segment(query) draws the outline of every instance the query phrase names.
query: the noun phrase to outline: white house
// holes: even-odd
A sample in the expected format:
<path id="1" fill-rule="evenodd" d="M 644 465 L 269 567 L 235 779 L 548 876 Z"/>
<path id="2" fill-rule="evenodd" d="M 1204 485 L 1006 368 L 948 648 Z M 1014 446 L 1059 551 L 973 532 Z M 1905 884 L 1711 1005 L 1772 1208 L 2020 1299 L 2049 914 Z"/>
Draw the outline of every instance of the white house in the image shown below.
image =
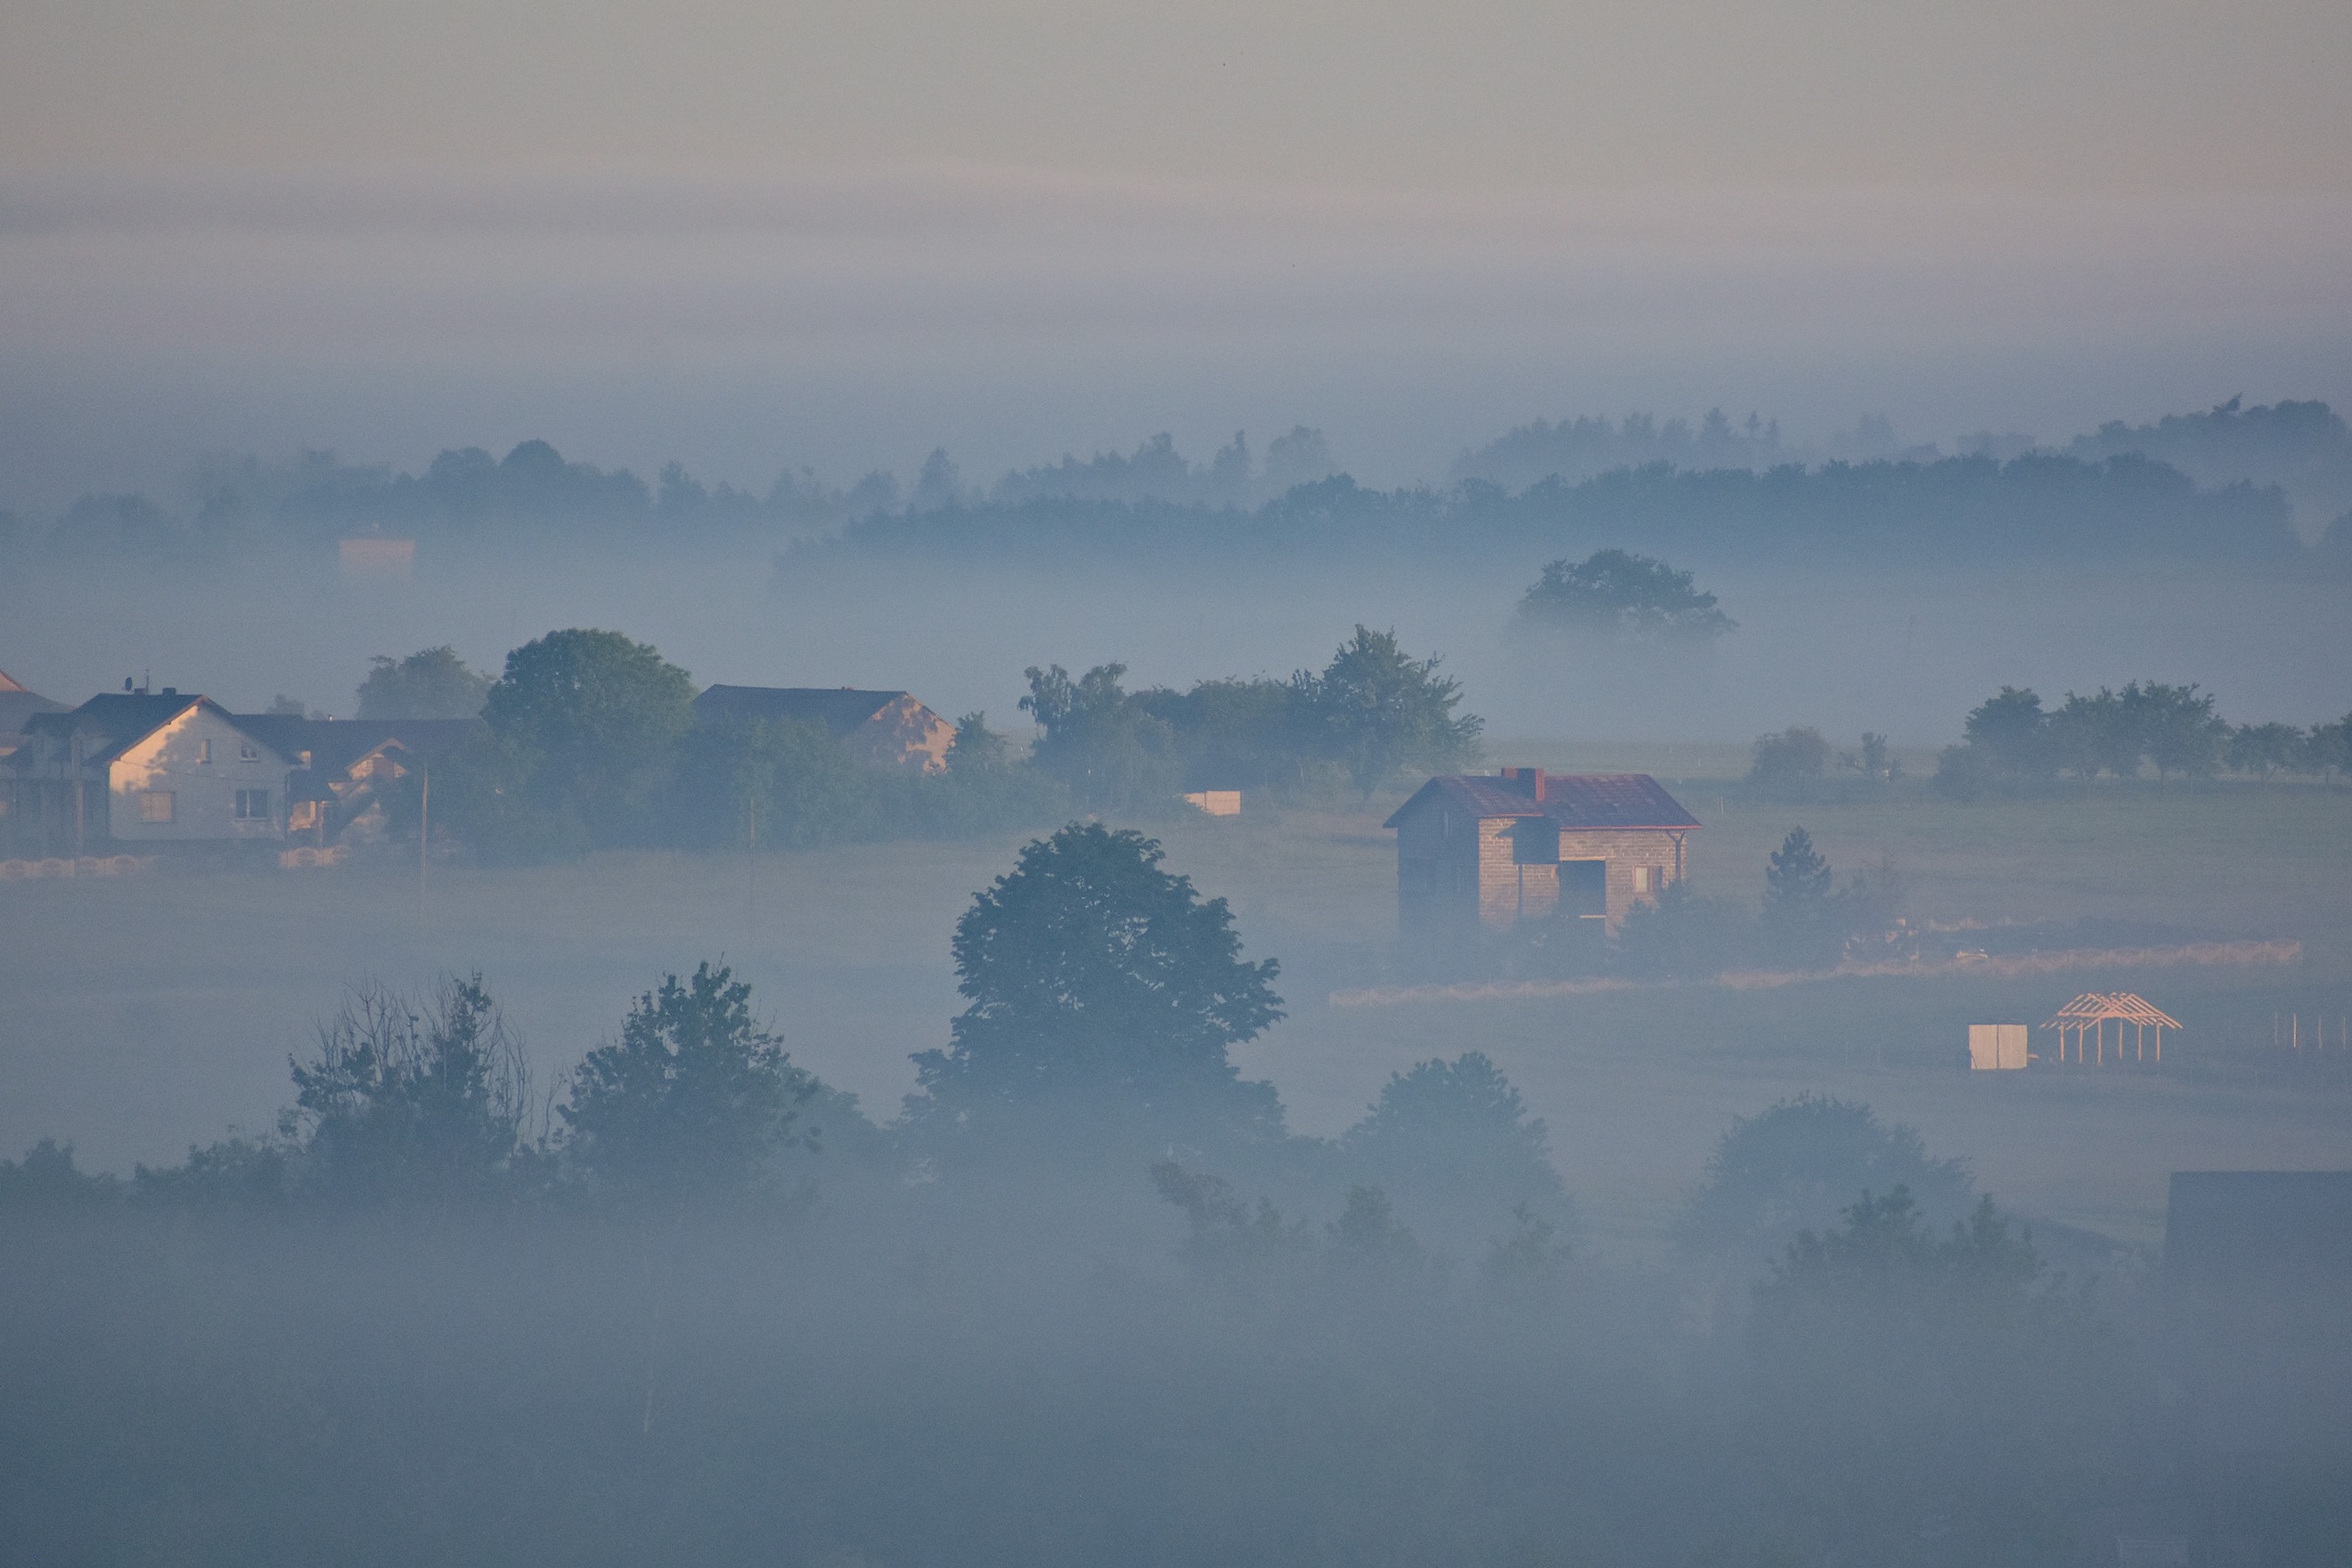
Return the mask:
<path id="1" fill-rule="evenodd" d="M 71 711 L 34 715 L 26 723 L 26 742 L 11 760 L 14 827 L 21 848 L 35 840 L 52 853 L 80 853 L 110 841 L 117 847 L 273 839 L 282 836 L 289 759 L 210 699 L 166 688 L 160 693 L 101 694 Z"/>

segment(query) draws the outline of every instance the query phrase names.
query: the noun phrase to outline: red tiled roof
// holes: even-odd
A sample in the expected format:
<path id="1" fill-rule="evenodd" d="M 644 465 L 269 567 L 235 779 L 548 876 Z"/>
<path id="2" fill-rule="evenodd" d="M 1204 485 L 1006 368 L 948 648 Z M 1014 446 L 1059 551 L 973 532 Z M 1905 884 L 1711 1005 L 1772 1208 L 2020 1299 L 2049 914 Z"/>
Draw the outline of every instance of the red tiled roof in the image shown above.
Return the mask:
<path id="1" fill-rule="evenodd" d="M 1703 826 L 1650 775 L 1638 773 L 1546 776 L 1544 800 L 1535 800 L 1532 779 L 1486 774 L 1441 776 L 1431 779 L 1383 825 L 1391 827 L 1432 800 L 1443 797 L 1475 818 L 1549 816 L 1565 829 L 1695 829 Z"/>

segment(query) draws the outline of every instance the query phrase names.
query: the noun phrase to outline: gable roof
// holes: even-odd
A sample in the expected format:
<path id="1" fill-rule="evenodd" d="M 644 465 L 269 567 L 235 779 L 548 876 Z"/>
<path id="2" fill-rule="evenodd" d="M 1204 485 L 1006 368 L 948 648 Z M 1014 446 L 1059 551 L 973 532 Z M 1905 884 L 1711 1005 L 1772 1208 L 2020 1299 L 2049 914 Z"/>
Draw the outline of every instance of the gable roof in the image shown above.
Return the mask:
<path id="1" fill-rule="evenodd" d="M 0 737 L 12 736 L 25 731 L 29 721 L 39 713 L 63 711 L 64 705 L 32 691 L 0 671 Z"/>
<path id="2" fill-rule="evenodd" d="M 82 736 L 84 765 L 110 763 L 123 749 L 142 740 L 194 708 L 209 707 L 234 723 L 233 716 L 205 697 L 167 689 L 164 693 L 105 693 L 92 698 L 71 710 L 38 714 L 26 721 L 27 733 L 52 736 L 61 744 L 68 744 L 75 735 Z"/>
<path id="3" fill-rule="evenodd" d="M 822 725 L 836 739 L 847 737 L 890 705 L 911 695 L 904 690 L 873 690 L 846 688 L 772 688 L 714 685 L 700 694 L 693 703 L 698 720 L 708 724 L 740 723 L 759 720 L 808 722 Z"/>
<path id="4" fill-rule="evenodd" d="M 480 720 L 325 719 L 266 714 L 232 716 L 236 723 L 291 763 L 297 763 L 304 751 L 311 752 L 313 769 L 340 773 L 389 742 L 428 759 L 452 747 L 483 727 Z"/>
<path id="5" fill-rule="evenodd" d="M 1534 778 L 1488 774 L 1437 776 L 1428 781 L 1382 825 L 1393 828 L 1410 815 L 1441 800 L 1478 819 L 1549 817 L 1564 829 L 1696 829 L 1703 826 L 1650 775 L 1639 773 L 1545 775 L 1543 800 L 1536 799 Z"/>

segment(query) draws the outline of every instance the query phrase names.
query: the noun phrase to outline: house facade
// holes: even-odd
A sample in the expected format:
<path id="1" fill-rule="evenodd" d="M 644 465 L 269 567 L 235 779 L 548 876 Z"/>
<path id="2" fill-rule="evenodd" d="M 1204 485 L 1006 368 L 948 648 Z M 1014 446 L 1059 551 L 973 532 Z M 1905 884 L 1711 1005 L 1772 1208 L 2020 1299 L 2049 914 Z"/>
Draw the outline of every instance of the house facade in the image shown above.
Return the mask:
<path id="1" fill-rule="evenodd" d="M 954 726 L 906 691 L 830 689 L 771 688 L 715 685 L 698 696 L 694 706 L 698 721 L 707 725 L 788 721 L 819 725 L 856 759 L 871 766 L 926 773 L 944 772 L 954 736 Z"/>
<path id="2" fill-rule="evenodd" d="M 1523 919 L 1589 919 L 1613 932 L 1634 903 L 1649 900 L 1687 873 L 1689 838 L 1702 825 L 1648 774 L 1549 775 L 1536 768 L 1504 768 L 1497 774 L 1432 778 L 1387 820 L 1397 835 L 1399 933 L 1408 945 L 1447 948 L 1509 930 Z"/>
<path id="3" fill-rule="evenodd" d="M 25 742 L 8 760 L 9 837 L 19 854 L 82 854 L 104 846 L 132 849 L 163 844 L 277 839 L 283 834 L 285 780 L 291 762 L 208 698 L 165 690 L 101 695 L 69 711 L 40 713 L 27 721 Z"/>

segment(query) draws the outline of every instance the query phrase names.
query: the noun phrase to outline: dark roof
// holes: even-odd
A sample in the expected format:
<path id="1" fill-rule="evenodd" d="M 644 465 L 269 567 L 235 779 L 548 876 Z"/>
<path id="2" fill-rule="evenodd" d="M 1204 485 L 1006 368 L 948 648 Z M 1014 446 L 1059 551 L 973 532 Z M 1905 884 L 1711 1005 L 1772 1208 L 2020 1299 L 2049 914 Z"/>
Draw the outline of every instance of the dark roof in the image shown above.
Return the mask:
<path id="1" fill-rule="evenodd" d="M 65 705 L 31 691 L 0 672 L 0 737 L 24 731 L 29 720 L 39 713 L 63 711 Z"/>
<path id="2" fill-rule="evenodd" d="M 483 727 L 479 720 L 353 719 L 322 719 L 266 714 L 231 716 L 236 724 L 292 763 L 305 751 L 312 752 L 312 767 L 339 773 L 388 741 L 397 741 L 406 751 L 429 758 L 446 751 Z"/>
<path id="3" fill-rule="evenodd" d="M 845 737 L 866 724 L 888 705 L 910 695 L 903 690 L 779 688 L 714 685 L 697 697 L 694 706 L 698 720 L 708 724 L 742 723 L 756 720 L 801 721 L 820 724 L 837 739 Z"/>
<path id="4" fill-rule="evenodd" d="M 1442 798 L 1475 818 L 1549 816 L 1564 829 L 1695 829 L 1703 826 L 1651 776 L 1640 773 L 1544 776 L 1544 800 L 1536 800 L 1534 778 L 1486 774 L 1433 777 L 1383 824 L 1393 828 L 1409 815 Z"/>
<path id="5" fill-rule="evenodd" d="M 56 736 L 60 742 L 68 742 L 76 733 L 82 735 L 84 764 L 110 760 L 114 753 L 149 735 L 192 708 L 205 704 L 235 722 L 235 717 L 200 695 L 168 691 L 155 694 L 134 692 L 100 694 L 70 710 L 35 714 L 26 721 L 26 733 Z"/>

